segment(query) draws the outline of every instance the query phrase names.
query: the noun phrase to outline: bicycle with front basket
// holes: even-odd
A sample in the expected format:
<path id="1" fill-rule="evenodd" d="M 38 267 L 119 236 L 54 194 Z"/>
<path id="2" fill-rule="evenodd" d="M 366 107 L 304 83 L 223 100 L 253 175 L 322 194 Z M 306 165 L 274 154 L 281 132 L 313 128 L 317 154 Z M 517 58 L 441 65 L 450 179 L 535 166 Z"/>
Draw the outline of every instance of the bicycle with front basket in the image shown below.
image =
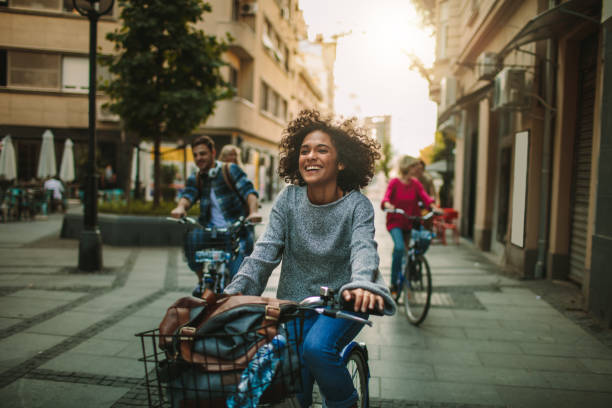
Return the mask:
<path id="1" fill-rule="evenodd" d="M 242 230 L 254 224 L 241 217 L 235 222 L 227 227 L 206 227 L 202 225 L 193 217 L 186 216 L 179 218 L 166 217 L 167 220 L 193 227 L 186 230 L 184 235 L 185 255 L 188 261 L 201 266 L 201 272 L 196 272 L 199 282 L 191 294 L 196 297 L 201 297 L 205 290 L 208 289 L 215 293 L 221 293 L 231 280 L 230 271 L 230 264 L 237 258 L 240 248 L 240 234 Z M 199 245 L 190 244 L 188 235 L 192 233 L 198 234 L 200 241 Z"/>
<path id="2" fill-rule="evenodd" d="M 431 211 L 422 216 L 409 216 L 401 209 L 397 208 L 392 210 L 385 209 L 384 212 L 401 214 L 413 223 L 408 243 L 405 248 L 405 255 L 401 273 L 398 279 L 395 299 L 398 303 L 402 298 L 406 315 L 410 323 L 417 326 L 425 320 L 431 304 L 432 288 L 432 277 L 430 267 L 425 255 L 433 237 L 433 233 L 423 225 L 437 214 L 437 211 Z"/>
<path id="3" fill-rule="evenodd" d="M 143 356 L 140 360 L 144 363 L 148 407 L 184 406 L 184 401 L 188 399 L 188 406 L 201 407 L 227 406 L 232 407 L 300 407 L 295 397 L 301 390 L 301 360 L 299 356 L 299 346 L 302 340 L 302 321 L 307 313 L 312 312 L 334 318 L 343 318 L 371 326 L 373 322 L 346 312 L 353 310 L 353 304 L 344 302 L 342 298 L 327 287 L 321 287 L 320 295 L 307 298 L 282 312 L 276 323 L 278 327 L 274 339 L 257 350 L 250 363 L 227 368 L 227 359 L 223 363 L 224 374 L 219 378 L 208 377 L 201 369 L 194 368 L 160 346 L 162 342 L 183 342 L 187 339 L 197 350 L 198 344 L 207 343 L 209 349 L 218 350 L 226 347 L 228 338 L 235 342 L 236 338 L 253 341 L 253 336 L 260 335 L 262 328 L 241 333 L 212 333 L 201 335 L 180 333 L 172 336 L 162 335 L 158 329 L 135 334 L 140 338 Z M 349 372 L 358 395 L 357 408 L 369 408 L 369 377 L 368 352 L 365 343 L 353 341 L 342 350 L 340 355 Z M 280 360 L 273 371 L 263 380 L 249 375 L 270 366 L 272 360 Z M 313 406 L 326 407 L 323 397 L 316 386 L 313 390 Z M 210 362 L 207 357 L 204 362 L 213 372 L 218 364 L 221 372 L 221 363 L 217 360 Z M 253 395 L 258 395 L 257 400 L 252 399 Z M 383 314 L 376 310 L 373 314 Z"/>

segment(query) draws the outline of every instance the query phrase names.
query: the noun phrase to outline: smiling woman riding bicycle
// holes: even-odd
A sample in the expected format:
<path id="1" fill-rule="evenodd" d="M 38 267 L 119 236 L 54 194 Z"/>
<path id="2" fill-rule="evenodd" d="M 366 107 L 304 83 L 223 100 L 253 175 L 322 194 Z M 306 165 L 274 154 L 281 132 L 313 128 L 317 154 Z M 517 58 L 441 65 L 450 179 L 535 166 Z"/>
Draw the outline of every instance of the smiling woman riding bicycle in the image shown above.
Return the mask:
<path id="1" fill-rule="evenodd" d="M 403 156 L 399 162 L 400 177 L 391 179 L 381 203 L 382 209 L 392 210 L 398 208 L 404 210 L 405 214 L 409 216 L 419 216 L 421 212 L 418 202 L 422 202 L 425 208 L 430 208 L 434 201 L 425 191 L 422 185 L 416 177 L 417 167 L 420 161 L 410 156 Z M 409 238 L 412 225 L 410 221 L 400 214 L 388 213 L 386 223 L 387 229 L 392 237 L 394 245 L 392 256 L 391 275 L 391 285 L 390 290 L 393 296 L 398 291 L 397 282 L 401 271 L 402 261 L 405 251 L 405 244 Z"/>
<path id="2" fill-rule="evenodd" d="M 395 305 L 378 270 L 379 259 L 374 234 L 374 211 L 371 203 L 359 190 L 370 182 L 373 176 L 375 162 L 380 156 L 377 142 L 369 137 L 364 129 L 357 127 L 354 119 L 337 122 L 321 116 L 316 110 L 305 110 L 285 128 L 280 145 L 279 175 L 291 184 L 282 191 L 274 203 L 266 230 L 257 242 L 253 254 L 246 258 L 237 274 L 225 292 L 259 295 L 263 292 L 271 272 L 283 260 L 277 292 L 277 298 L 298 301 L 318 295 L 321 285 L 337 290 L 345 300 L 353 300 L 355 313 L 367 313 L 375 308 L 383 309 L 389 315 L 395 313 Z M 329 407 L 345 408 L 355 406 L 358 398 L 353 383 L 338 353 L 361 331 L 362 324 L 350 321 L 313 314 L 305 318 L 302 351 L 304 370 L 302 374 L 304 389 L 298 398 L 303 407 L 310 406 L 314 379 L 318 385 Z"/>

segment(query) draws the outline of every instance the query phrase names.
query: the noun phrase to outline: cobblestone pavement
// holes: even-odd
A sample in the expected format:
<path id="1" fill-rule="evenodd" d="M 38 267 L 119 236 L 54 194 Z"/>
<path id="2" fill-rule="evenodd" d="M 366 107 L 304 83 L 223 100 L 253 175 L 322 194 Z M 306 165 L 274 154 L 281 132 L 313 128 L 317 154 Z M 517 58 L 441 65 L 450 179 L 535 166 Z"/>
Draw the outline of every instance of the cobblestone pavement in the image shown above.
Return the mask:
<path id="1" fill-rule="evenodd" d="M 434 276 L 434 303 L 427 319 L 419 329 L 408 324 L 401 310 L 393 317 L 373 317 L 374 328 L 363 330 L 358 339 L 367 343 L 370 356 L 372 407 L 612 407 L 612 335 L 581 309 L 580 291 L 570 285 L 543 281 L 519 281 L 507 275 L 466 241 L 457 246 L 433 246 L 428 255 Z M 0 225 L 0 349 L 0 402 L 6 407 L 130 407 L 147 405 L 143 365 L 137 358 L 141 354 L 135 333 L 156 327 L 168 306 L 175 300 L 191 292 L 195 279 L 183 261 L 179 248 L 123 248 L 103 246 L 105 270 L 100 274 L 84 274 L 75 270 L 79 242 L 57 238 L 62 217 L 50 216 L 47 220 Z M 392 242 L 384 228 L 384 215 L 377 211 L 376 220 L 382 273 L 388 280 Z M 273 273 L 266 294 L 274 294 L 279 277 Z"/>

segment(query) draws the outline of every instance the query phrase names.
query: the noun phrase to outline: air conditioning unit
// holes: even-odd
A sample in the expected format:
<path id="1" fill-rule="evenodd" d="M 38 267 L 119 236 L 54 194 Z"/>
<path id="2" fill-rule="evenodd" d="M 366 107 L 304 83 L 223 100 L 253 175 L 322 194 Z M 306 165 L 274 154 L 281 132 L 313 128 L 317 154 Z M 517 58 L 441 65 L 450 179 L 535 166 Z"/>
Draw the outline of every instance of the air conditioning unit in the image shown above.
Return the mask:
<path id="1" fill-rule="evenodd" d="M 526 93 L 525 78 L 525 70 L 516 68 L 507 67 L 500 71 L 495 78 L 494 87 L 494 97 L 493 110 L 502 109 L 520 110 L 528 107 L 529 98 Z"/>
<path id="2" fill-rule="evenodd" d="M 457 81 L 455 77 L 448 76 L 450 77 L 443 77 L 440 84 L 440 111 L 444 111 L 455 103 L 457 98 Z"/>
<path id="3" fill-rule="evenodd" d="M 256 14 L 257 10 L 257 3 L 255 2 L 246 2 L 240 5 L 240 14 L 243 16 L 252 16 Z"/>
<path id="4" fill-rule="evenodd" d="M 477 59 L 476 67 L 477 77 L 478 80 L 493 80 L 495 76 L 498 71 L 498 58 L 497 53 L 493 52 L 482 52 Z"/>
<path id="5" fill-rule="evenodd" d="M 97 113 L 96 111 L 97 120 L 103 122 L 119 122 L 120 118 L 119 115 L 117 115 L 113 113 L 108 109 L 102 106 L 106 103 L 101 101 L 97 103 Z"/>

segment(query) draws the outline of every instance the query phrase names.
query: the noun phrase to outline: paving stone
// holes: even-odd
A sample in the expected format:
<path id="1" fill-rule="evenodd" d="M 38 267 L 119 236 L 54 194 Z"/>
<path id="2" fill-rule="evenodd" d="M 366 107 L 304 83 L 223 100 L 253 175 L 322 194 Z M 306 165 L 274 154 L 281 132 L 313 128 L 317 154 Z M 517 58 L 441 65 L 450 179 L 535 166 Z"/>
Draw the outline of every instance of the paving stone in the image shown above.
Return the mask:
<path id="1" fill-rule="evenodd" d="M 561 407 L 566 408 L 609 408 L 612 404 L 612 393 L 603 393 L 560 390 L 524 387 L 497 386 L 496 390 L 504 404 L 509 407 L 534 408 L 557 408 Z"/>
<path id="2" fill-rule="evenodd" d="M 541 356 L 532 355 L 501 353 L 495 353 L 477 352 L 478 357 L 485 367 L 520 368 L 531 370 L 554 371 L 577 372 L 587 372 L 585 366 L 578 358 Z"/>
<path id="3" fill-rule="evenodd" d="M 542 372 L 549 382 L 552 388 L 568 390 L 591 391 L 612 392 L 612 374 L 601 374 L 579 373 L 557 372 Z"/>
<path id="4" fill-rule="evenodd" d="M 37 333 L 70 336 L 76 334 L 90 326 L 96 322 L 101 320 L 106 316 L 99 314 L 94 314 L 70 311 L 49 319 L 39 324 L 32 326 L 24 331 L 28 333 Z"/>
<path id="5" fill-rule="evenodd" d="M 426 341 L 427 347 L 432 350 L 447 350 L 470 351 L 484 351 L 514 353 L 521 353 L 521 348 L 517 344 L 509 342 L 486 340 L 464 339 L 466 340 L 453 339 L 427 338 Z"/>
<path id="6" fill-rule="evenodd" d="M 21 289 L 6 296 L 11 297 L 15 297 L 27 299 L 33 299 L 37 301 L 43 299 L 65 301 L 76 300 L 88 294 L 85 292 L 76 292 L 56 290 L 25 289 Z"/>
<path id="7" fill-rule="evenodd" d="M 549 384 L 545 376 L 539 372 L 520 369 L 481 367 L 470 367 L 452 366 L 444 365 L 434 365 L 434 370 L 436 379 L 443 381 L 464 383 L 468 384 L 489 384 L 519 386 L 530 386 L 546 388 Z"/>
<path id="8" fill-rule="evenodd" d="M 16 297 L 10 297 L 0 297 L 0 316 L 10 318 L 21 318 L 19 319 L 29 318 L 53 308 L 61 306 L 70 302 L 70 299 L 41 299 L 37 301 L 33 301 L 32 299 Z"/>
<path id="9" fill-rule="evenodd" d="M 74 371 L 99 375 L 120 376 L 124 377 L 141 378 L 144 376 L 144 368 L 143 363 L 134 358 L 123 358 L 77 353 L 73 351 L 68 351 L 44 364 L 40 368 L 49 370 L 60 371 Z"/>
<path id="10" fill-rule="evenodd" d="M 129 345 L 137 342 L 136 338 L 129 340 L 116 340 L 103 339 L 94 337 L 87 340 L 72 349 L 72 351 L 78 354 L 88 354 L 102 356 L 116 356 Z"/>
<path id="11" fill-rule="evenodd" d="M 7 338 L 0 340 L 0 349 L 3 351 L 0 354 L 0 361 L 4 367 L 14 367 L 22 363 L 32 357 L 64 341 L 68 337 L 50 335 L 25 333 L 11 336 Z"/>
<path id="12" fill-rule="evenodd" d="M 434 380 L 434 371 L 432 365 L 405 361 L 397 361 L 392 364 L 384 360 L 370 360 L 370 365 L 371 371 L 379 378 L 411 379 L 420 380 Z"/>
<path id="13" fill-rule="evenodd" d="M 390 364 L 403 361 L 418 363 L 424 363 L 432 365 L 437 364 L 443 364 L 465 366 L 480 366 L 482 365 L 475 351 L 439 350 L 420 350 L 409 347 L 381 347 L 380 359 Z M 370 359 L 376 359 L 371 356 Z"/>
<path id="14" fill-rule="evenodd" d="M 482 404 L 491 406 L 494 405 L 501 405 L 502 401 L 497 392 L 495 386 L 475 384 L 465 384 L 436 381 L 426 381 L 386 378 L 381 378 L 381 393 L 384 398 L 395 399 L 399 399 L 411 401 L 424 401 L 438 403 Z"/>
<path id="15" fill-rule="evenodd" d="M 598 358 L 607 359 L 612 359 L 612 350 L 600 344 L 595 346 L 587 347 L 589 346 L 579 347 L 574 345 L 562 344 L 551 344 L 526 342 L 516 343 L 524 353 L 530 355 L 540 355 L 566 357 Z"/>
<path id="16" fill-rule="evenodd" d="M 14 318 L 0 317 L 0 330 L 4 330 L 19 323 L 24 321 L 24 319 Z"/>
<path id="17" fill-rule="evenodd" d="M 601 374 L 612 374 L 612 359 L 606 360 L 597 359 L 579 358 L 579 361 L 590 371 L 594 373 Z M 612 391 L 612 386 L 611 389 Z"/>
<path id="18" fill-rule="evenodd" d="M 104 408 L 111 406 L 113 402 L 120 398 L 129 388 L 108 387 L 93 385 L 68 383 L 27 379 L 21 379 L 0 390 L 0 400 L 5 407 L 52 408 L 58 407 L 67 408 L 97 407 Z"/>

